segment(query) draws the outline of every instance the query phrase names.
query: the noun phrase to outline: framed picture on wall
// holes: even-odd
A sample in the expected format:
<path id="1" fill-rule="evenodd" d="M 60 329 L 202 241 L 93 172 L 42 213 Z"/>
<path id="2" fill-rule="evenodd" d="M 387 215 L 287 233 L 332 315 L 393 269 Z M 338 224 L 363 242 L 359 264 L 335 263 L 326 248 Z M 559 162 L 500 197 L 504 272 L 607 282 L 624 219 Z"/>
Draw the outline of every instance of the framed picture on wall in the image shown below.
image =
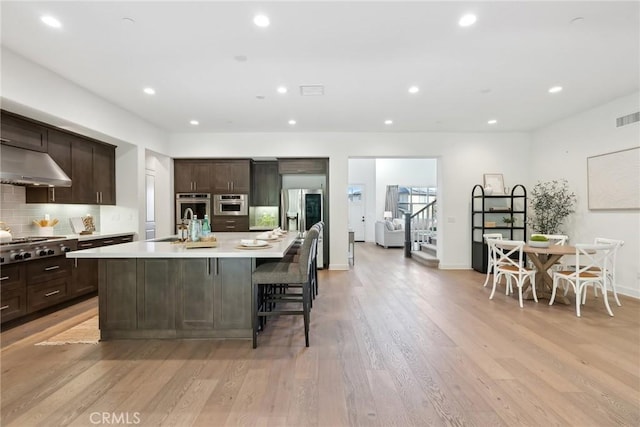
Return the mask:
<path id="1" fill-rule="evenodd" d="M 489 185 L 492 189 L 492 194 L 496 194 L 500 195 L 504 194 L 504 183 L 503 174 L 492 173 L 490 174 L 484 174 L 484 181 L 483 185 L 486 189 Z"/>

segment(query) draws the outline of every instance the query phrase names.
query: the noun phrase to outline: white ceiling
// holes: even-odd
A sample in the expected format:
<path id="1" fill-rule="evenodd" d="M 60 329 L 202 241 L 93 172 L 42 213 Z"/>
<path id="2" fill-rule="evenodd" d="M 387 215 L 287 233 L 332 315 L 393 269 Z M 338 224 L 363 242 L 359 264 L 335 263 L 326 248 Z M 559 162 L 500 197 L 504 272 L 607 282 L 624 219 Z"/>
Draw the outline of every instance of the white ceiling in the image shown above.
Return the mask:
<path id="1" fill-rule="evenodd" d="M 387 131 L 528 131 L 639 90 L 640 38 L 640 5 L 639 1 L 435 2 L 307 2 L 187 2 L 183 1 L 103 2 L 35 2 L 1 1 L 1 42 L 5 47 L 61 75 L 105 99 L 170 132 Z M 301 97 L 298 86 L 306 84 L 323 84 L 325 96 Z M 469 11 L 478 16 L 476 25 L 464 29 L 456 24 L 461 15 Z M 56 31 L 39 21 L 42 14 L 55 15 L 64 25 Z M 257 12 L 268 14 L 272 25 L 258 29 L 251 20 Z M 156 88 L 156 96 L 145 95 L 141 90 L 148 85 Z M 554 84 L 565 89 L 554 96 L 546 91 Z M 286 85 L 290 91 L 283 96 L 275 91 L 278 85 Z M 421 92 L 411 96 L 406 89 L 417 84 Z M 192 118 L 201 122 L 196 128 L 188 123 Z M 292 127 L 286 122 L 293 117 L 298 123 Z M 498 119 L 497 125 L 487 125 L 488 119 Z M 393 126 L 385 126 L 384 119 L 393 119 Z"/>

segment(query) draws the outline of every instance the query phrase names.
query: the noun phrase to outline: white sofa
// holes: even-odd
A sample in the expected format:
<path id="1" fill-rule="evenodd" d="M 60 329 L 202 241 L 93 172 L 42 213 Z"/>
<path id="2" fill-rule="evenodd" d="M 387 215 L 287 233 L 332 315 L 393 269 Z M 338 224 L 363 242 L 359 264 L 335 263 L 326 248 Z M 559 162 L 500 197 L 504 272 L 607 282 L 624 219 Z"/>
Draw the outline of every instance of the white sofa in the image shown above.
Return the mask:
<path id="1" fill-rule="evenodd" d="M 402 220 L 394 220 L 394 222 L 386 221 L 377 221 L 375 224 L 375 241 L 377 245 L 380 245 L 386 248 L 391 247 L 404 247 L 404 235 L 405 231 L 402 225 Z"/>

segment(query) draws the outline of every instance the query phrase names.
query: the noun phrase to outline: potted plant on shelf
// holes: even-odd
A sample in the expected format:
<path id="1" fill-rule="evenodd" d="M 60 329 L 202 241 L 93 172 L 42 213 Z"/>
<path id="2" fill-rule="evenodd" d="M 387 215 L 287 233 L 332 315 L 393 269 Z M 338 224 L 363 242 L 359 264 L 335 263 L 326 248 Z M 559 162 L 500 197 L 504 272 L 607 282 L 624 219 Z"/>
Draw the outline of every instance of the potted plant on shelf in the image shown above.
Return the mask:
<path id="1" fill-rule="evenodd" d="M 513 227 L 514 226 L 516 221 L 516 217 L 512 217 L 506 216 L 502 218 L 502 220 L 503 222 L 511 227 Z"/>
<path id="2" fill-rule="evenodd" d="M 564 221 L 570 214 L 575 212 L 576 197 L 574 193 L 569 191 L 567 179 L 542 182 L 538 182 L 533 188 L 530 199 L 530 206 L 532 210 L 532 215 L 530 220 L 528 221 L 534 231 L 540 234 L 560 234 L 560 227 Z"/>

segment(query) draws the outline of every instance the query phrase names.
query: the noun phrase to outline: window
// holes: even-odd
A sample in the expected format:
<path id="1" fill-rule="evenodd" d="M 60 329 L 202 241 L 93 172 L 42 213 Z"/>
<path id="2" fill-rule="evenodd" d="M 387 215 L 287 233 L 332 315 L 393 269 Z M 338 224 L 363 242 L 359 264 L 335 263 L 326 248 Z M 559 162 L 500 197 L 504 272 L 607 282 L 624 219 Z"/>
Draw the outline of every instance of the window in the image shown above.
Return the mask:
<path id="1" fill-rule="evenodd" d="M 436 188 L 428 187 L 418 187 L 404 186 L 400 185 L 398 188 L 398 215 L 395 217 L 400 217 L 407 213 L 413 214 L 419 211 L 436 199 Z"/>

